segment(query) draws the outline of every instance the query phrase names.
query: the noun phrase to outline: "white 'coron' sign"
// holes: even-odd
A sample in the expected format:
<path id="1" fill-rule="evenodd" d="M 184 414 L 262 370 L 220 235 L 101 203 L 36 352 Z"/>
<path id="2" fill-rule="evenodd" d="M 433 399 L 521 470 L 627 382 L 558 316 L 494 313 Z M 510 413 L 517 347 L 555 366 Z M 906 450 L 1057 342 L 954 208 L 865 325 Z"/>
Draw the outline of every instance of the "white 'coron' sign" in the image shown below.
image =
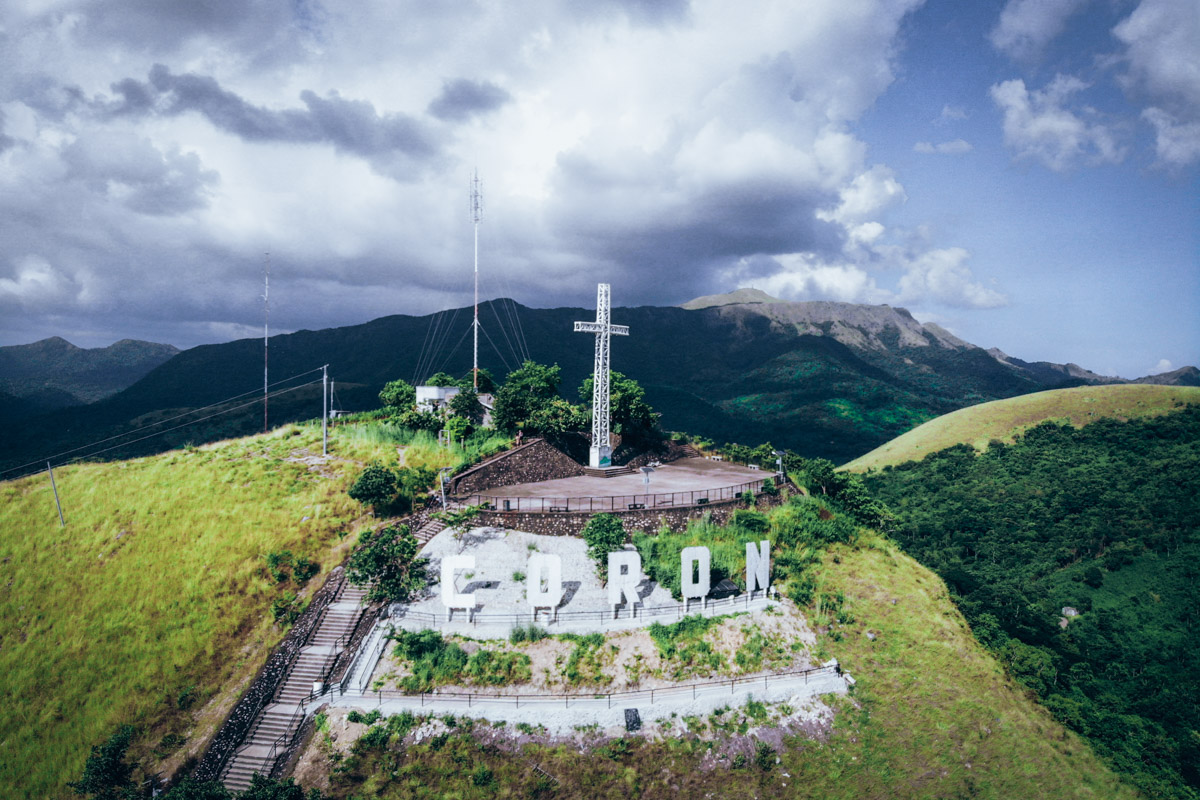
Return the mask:
<path id="1" fill-rule="evenodd" d="M 561 556 L 553 554 L 533 553 L 529 559 L 526 572 L 526 598 L 532 611 L 557 608 L 563 597 L 563 574 Z M 642 603 L 636 589 L 642 581 L 641 558 L 639 552 L 622 550 L 608 553 L 608 601 L 615 609 L 623 604 L 631 609 Z M 680 561 L 682 595 L 686 601 L 705 598 L 711 590 L 711 551 L 705 546 L 694 546 L 682 549 Z M 454 610 L 473 610 L 476 606 L 474 593 L 460 593 L 455 586 L 456 572 L 475 569 L 475 556 L 468 554 L 446 556 L 441 563 L 441 598 L 449 618 Z M 755 591 L 768 589 L 770 576 L 770 542 L 763 539 L 760 543 L 747 542 L 745 547 L 746 590 L 752 598 Z"/>

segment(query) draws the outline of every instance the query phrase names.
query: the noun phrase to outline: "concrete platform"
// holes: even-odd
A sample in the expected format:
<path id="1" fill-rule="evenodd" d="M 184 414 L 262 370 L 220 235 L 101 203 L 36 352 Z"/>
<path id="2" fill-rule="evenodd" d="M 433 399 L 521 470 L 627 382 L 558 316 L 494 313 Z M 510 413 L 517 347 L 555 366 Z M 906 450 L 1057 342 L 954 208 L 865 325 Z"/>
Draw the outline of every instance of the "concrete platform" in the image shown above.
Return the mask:
<path id="1" fill-rule="evenodd" d="M 748 488 L 755 489 L 765 478 L 775 478 L 775 472 L 765 469 L 755 470 L 739 465 L 698 458 L 686 458 L 660 466 L 651 474 L 649 485 L 643 482 L 644 477 L 640 472 L 605 478 L 586 475 L 534 483 L 503 486 L 460 498 L 460 502 L 471 504 L 490 502 L 495 509 L 510 511 L 605 510 L 604 506 L 625 507 L 634 502 L 650 507 L 695 505 L 699 501 L 729 499 Z"/>

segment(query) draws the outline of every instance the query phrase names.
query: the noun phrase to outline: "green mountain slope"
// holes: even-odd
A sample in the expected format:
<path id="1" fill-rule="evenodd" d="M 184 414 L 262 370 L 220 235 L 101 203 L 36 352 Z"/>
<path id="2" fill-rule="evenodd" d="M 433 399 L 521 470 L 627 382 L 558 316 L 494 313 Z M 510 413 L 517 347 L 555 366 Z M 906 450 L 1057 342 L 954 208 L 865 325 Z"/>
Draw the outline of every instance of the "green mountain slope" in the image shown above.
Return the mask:
<path id="1" fill-rule="evenodd" d="M 1200 388 L 1183 386 L 1163 386 L 1127 384 L 1083 387 L 1041 392 L 964 408 L 929 421 L 845 465 L 847 470 L 864 471 L 921 459 L 930 454 L 962 442 L 982 451 L 993 440 L 1009 443 L 1026 430 L 1047 421 L 1065 422 L 1078 427 L 1106 418 L 1126 419 L 1161 415 L 1189 403 L 1200 403 Z"/>
<path id="2" fill-rule="evenodd" d="M 364 460 L 395 452 L 386 442 L 339 442 L 340 456 L 313 469 L 301 459 L 321 451 L 320 428 L 285 427 L 272 434 L 128 461 L 63 467 L 54 471 L 67 525 L 61 529 L 47 474 L 0 484 L 0 692 L 6 712 L 5 732 L 0 738 L 0 783 L 5 797 L 39 799 L 73 797 L 64 782 L 78 778 L 90 747 L 105 741 L 121 723 L 140 727 L 133 754 L 169 772 L 187 756 L 197 754 L 284 631 L 272 622 L 271 604 L 299 593 L 302 602 L 342 558 L 353 540 L 352 528 L 362 509 L 345 494 Z M 265 556 L 284 551 L 320 564 L 321 572 L 305 585 L 272 579 Z M 187 739 L 182 745 L 163 746 L 167 733 Z"/>
<path id="3" fill-rule="evenodd" d="M 445 734 L 406 744 L 384 736 L 345 759 L 313 758 L 325 762 L 325 776 L 306 774 L 329 783 L 336 798 L 474 798 L 548 796 L 559 798 L 790 797 L 827 798 L 1130 798 L 1139 796 L 1101 763 L 1087 746 L 1038 707 L 977 642 L 949 599 L 945 584 L 882 537 L 867 532 L 853 545 L 832 545 L 813 575 L 820 600 L 800 611 L 788 604 L 782 614 L 803 613 L 822 632 L 816 645 L 822 658 L 835 656 L 856 682 L 849 698 L 826 698 L 836 709 L 832 731 L 816 738 L 786 736 L 765 762 L 716 763 L 723 736 L 747 735 L 747 729 L 711 718 L 687 719 L 688 733 L 663 738 L 630 736 L 613 744 L 580 748 L 576 743 L 538 742 L 536 736 L 522 737 L 526 743 L 496 747 L 492 726 L 459 724 Z M 530 764 L 536 764 L 559 781 L 550 793 Z M 778 741 L 752 724 L 749 741 Z"/>
<path id="4" fill-rule="evenodd" d="M 944 577 L 975 632 L 1060 721 L 1087 737 L 1100 754 L 1153 797 L 1192 799 L 1200 797 L 1200 649 L 1194 636 L 1200 601 L 1200 404 L 1169 413 L 1124 421 L 1105 417 L 1080 428 L 1049 422 L 1027 430 L 1011 444 L 994 443 L 982 454 L 966 443 L 865 476 L 870 491 L 890 506 L 898 518 L 894 535 L 907 552 Z M 957 431 L 972 443 L 980 432 L 964 425 Z M 1096 401 L 1114 397 L 1106 390 Z"/>
<path id="5" fill-rule="evenodd" d="M 834 303 L 743 303 L 692 310 L 648 307 L 615 309 L 614 320 L 631 327 L 631 335 L 612 340 L 613 367 L 641 382 L 668 429 L 682 429 L 722 442 L 771 442 L 804 453 L 841 462 L 856 457 L 925 420 L 969 404 L 1041 390 L 1047 386 L 932 325 L 921 325 L 902 309 Z M 252 407 L 253 395 L 262 385 L 262 342 L 246 340 L 185 350 L 118 395 L 84 408 L 66 409 L 0 433 L 0 470 L 120 433 L 134 420 L 169 409 L 179 414 L 247 392 L 252 405 L 240 413 L 141 444 L 142 450 L 118 451 L 118 455 L 261 430 L 261 406 Z M 470 345 L 465 335 L 468 311 L 421 317 L 394 316 L 351 327 L 273 337 L 270 346 L 271 380 L 300 376 L 296 383 L 320 377 L 313 370 L 328 362 L 344 409 L 374 408 L 377 390 L 390 379 L 422 380 L 436 368 L 462 375 L 470 368 Z M 519 363 L 511 327 L 514 313 L 533 360 L 562 366 L 563 392 L 571 397 L 592 368 L 593 348 L 588 338 L 572 334 L 573 322 L 593 315 L 588 309 L 534 309 L 499 302 L 482 304 L 480 315 L 489 338 L 501 348 L 481 347 L 481 364 L 500 378 Z M 319 389 L 309 389 L 271 402 L 271 421 L 311 418 L 320 407 Z"/>
<path id="6" fill-rule="evenodd" d="M 0 390 L 35 403 L 39 411 L 92 402 L 114 394 L 130 385 L 180 352 L 174 346 L 126 339 L 104 348 L 83 349 L 59 337 L 52 337 L 32 344 L 0 347 Z"/>

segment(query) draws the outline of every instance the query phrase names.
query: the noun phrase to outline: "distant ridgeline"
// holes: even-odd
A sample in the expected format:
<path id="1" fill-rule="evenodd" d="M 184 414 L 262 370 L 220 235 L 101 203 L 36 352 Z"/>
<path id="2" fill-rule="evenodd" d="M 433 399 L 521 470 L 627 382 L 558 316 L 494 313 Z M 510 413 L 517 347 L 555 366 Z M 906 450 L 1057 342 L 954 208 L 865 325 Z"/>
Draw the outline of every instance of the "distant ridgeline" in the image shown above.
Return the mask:
<path id="1" fill-rule="evenodd" d="M 1118 382 L 1071 365 L 1033 364 L 967 343 L 934 324 L 917 322 L 905 309 L 831 302 L 789 303 L 746 291 L 694 301 L 686 307 L 615 308 L 612 320 L 644 333 L 634 341 L 620 336 L 612 341 L 612 364 L 646 389 L 646 401 L 661 413 L 664 429 L 690 432 L 720 442 L 752 444 L 768 441 L 801 454 L 845 463 L 937 415 L 980 402 L 1065 386 Z M 263 387 L 262 341 L 249 339 L 185 350 L 115 396 L 85 407 L 64 409 L 0 429 L 0 470 L 103 439 L 170 413 L 200 408 Z M 337 407 L 351 412 L 375 408 L 381 386 L 399 376 L 416 384 L 430 376 L 422 373 L 422 346 L 432 329 L 455 324 L 454 310 L 424 317 L 388 316 L 362 325 L 276 336 L 270 341 L 271 379 L 302 375 L 327 363 L 338 388 Z M 574 390 L 592 370 L 592 351 L 570 335 L 574 321 L 594 313 L 588 308 L 531 309 L 500 300 L 480 304 L 481 320 L 517 313 L 534 362 L 561 366 L 563 392 L 574 402 Z M 262 408 L 251 403 L 244 408 L 110 454 L 120 458 L 262 430 Z M 271 425 L 320 416 L 321 394 L 319 385 L 271 401 Z M 502 342 L 480 351 L 480 364 L 499 379 L 521 365 L 519 356 Z M 471 350 L 465 339 L 438 356 L 438 368 L 458 377 L 471 368 Z M 1145 381 L 1200 384 L 1200 374 L 1190 367 Z"/>
<path id="2" fill-rule="evenodd" d="M 1200 459 L 1200 406 L 1192 405 L 1162 417 L 1125 422 L 1103 419 L 1080 429 L 1048 423 L 1029 430 L 1011 446 L 995 442 L 983 454 L 964 444 L 865 477 L 871 492 L 890 506 L 899 518 L 894 536 L 908 552 L 943 577 L 978 638 L 1065 724 L 1085 736 L 1105 759 L 1153 798 L 1200 798 Z"/>

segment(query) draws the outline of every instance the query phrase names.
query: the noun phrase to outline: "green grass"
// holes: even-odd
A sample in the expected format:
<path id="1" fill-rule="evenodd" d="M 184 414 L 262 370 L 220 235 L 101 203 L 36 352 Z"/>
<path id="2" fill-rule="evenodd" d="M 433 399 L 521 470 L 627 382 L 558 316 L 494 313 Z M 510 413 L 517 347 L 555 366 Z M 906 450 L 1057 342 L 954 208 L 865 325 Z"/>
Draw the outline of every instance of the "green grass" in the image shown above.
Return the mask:
<path id="1" fill-rule="evenodd" d="M 1112 417 L 1120 419 L 1156 416 L 1172 411 L 1185 404 L 1200 403 L 1200 387 L 1188 387 L 1125 384 L 1106 386 L 1091 386 L 1047 391 L 979 404 L 937 417 L 848 463 L 842 469 L 864 471 L 921 459 L 932 453 L 963 442 L 983 451 L 993 438 L 1010 444 L 1017 435 L 1047 420 L 1063 421 L 1079 427 L 1100 419 Z"/>
<path id="2" fill-rule="evenodd" d="M 271 619 L 272 602 L 292 593 L 301 595 L 300 606 L 346 553 L 362 508 L 345 494 L 358 464 L 334 461 L 322 469 L 330 478 L 287 458 L 301 447 L 320 455 L 320 427 L 289 425 L 270 434 L 122 462 L 72 465 L 54 470 L 67 524 L 61 530 L 47 475 L 0 484 L 0 670 L 6 721 L 0 741 L 0 781 L 6 797 L 55 798 L 70 796 L 64 782 L 78 778 L 90 747 L 105 741 L 122 722 L 139 727 L 130 755 L 168 771 L 198 752 L 283 632 Z M 303 588 L 291 576 L 276 582 L 266 556 L 285 551 L 320 564 L 320 572 Z M 161 761 L 150 754 L 164 739 L 174 752 Z M 370 455 L 371 447 L 359 444 L 359 455 Z M 334 453 L 344 428 L 333 436 Z"/>
<path id="3" fill-rule="evenodd" d="M 573 743 L 528 744 L 515 751 L 486 744 L 469 731 L 458 731 L 402 747 L 398 742 L 332 767 L 332 796 L 339 798 L 475 798 L 516 797 L 672 799 L 682 797 L 909 798 L 1088 798 L 1122 800 L 1139 796 L 1106 768 L 1079 738 L 1064 729 L 1005 674 L 1001 666 L 975 641 L 938 578 L 876 534 L 866 533 L 856 546 L 835 544 L 818 570 L 819 596 L 833 598 L 845 622 L 818 641 L 825 657 L 836 656 L 857 682 L 849 698 L 826 698 L 838 711 L 827 741 L 788 737 L 772 752 L 757 747 L 705 768 L 711 743 L 690 734 L 651 741 L 635 735 L 583 750 Z M 742 711 L 723 710 L 711 716 L 711 726 L 698 717 L 686 720 L 690 731 L 712 730 L 719 736 L 743 735 L 777 707 L 751 699 Z M 530 767 L 535 763 L 561 782 L 552 788 Z M 670 639 L 695 637 L 694 623 L 687 623 Z M 491 780 L 481 787 L 471 775 L 485 768 Z"/>

